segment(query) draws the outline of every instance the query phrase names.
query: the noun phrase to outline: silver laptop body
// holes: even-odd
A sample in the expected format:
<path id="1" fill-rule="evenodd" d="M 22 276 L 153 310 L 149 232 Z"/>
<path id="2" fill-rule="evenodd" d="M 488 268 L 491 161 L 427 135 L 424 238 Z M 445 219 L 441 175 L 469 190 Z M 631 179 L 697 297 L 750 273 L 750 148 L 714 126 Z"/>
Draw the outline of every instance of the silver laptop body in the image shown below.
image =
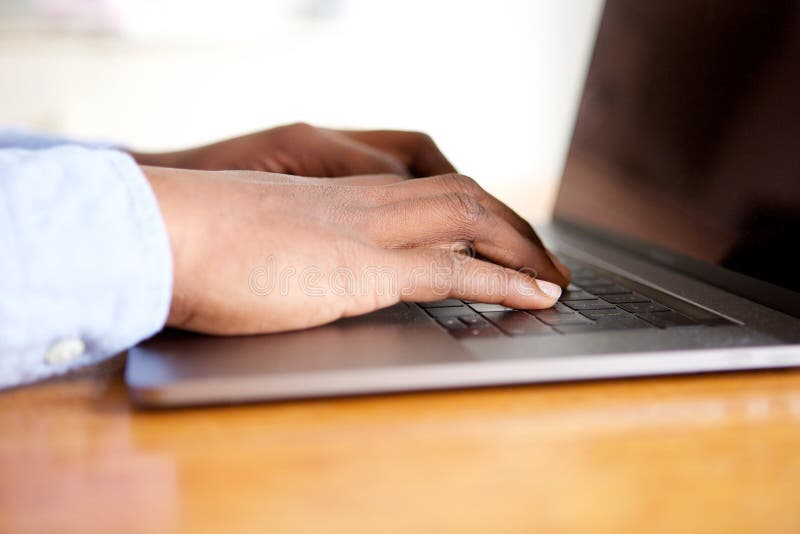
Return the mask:
<path id="1" fill-rule="evenodd" d="M 800 10 L 788 2 L 765 3 L 754 0 L 708 11 L 702 3 L 607 1 L 581 103 L 552 224 L 539 230 L 544 240 L 573 269 L 574 281 L 554 311 L 528 312 L 450 300 L 422 306 L 404 303 L 375 313 L 300 332 L 244 337 L 214 337 L 168 330 L 130 350 L 125 377 L 132 400 L 140 406 L 157 407 L 624 377 L 790 367 L 800 365 L 800 276 L 796 275 L 800 237 L 800 98 Z"/>

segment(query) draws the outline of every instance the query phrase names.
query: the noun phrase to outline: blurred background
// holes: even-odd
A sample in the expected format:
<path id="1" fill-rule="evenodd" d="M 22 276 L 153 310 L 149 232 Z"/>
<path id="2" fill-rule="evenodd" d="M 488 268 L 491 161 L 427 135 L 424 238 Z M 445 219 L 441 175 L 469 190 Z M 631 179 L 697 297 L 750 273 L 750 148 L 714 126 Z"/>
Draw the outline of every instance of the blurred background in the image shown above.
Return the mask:
<path id="1" fill-rule="evenodd" d="M 477 179 L 491 192 L 537 222 L 548 217 L 574 117 L 603 0 L 0 0 L 0 126 L 15 126 L 83 138 L 109 140 L 140 150 L 167 150 L 199 144 L 296 120 L 329 127 L 413 129 L 429 132 L 460 171 Z M 535 195 L 530 183 L 540 185 Z"/>

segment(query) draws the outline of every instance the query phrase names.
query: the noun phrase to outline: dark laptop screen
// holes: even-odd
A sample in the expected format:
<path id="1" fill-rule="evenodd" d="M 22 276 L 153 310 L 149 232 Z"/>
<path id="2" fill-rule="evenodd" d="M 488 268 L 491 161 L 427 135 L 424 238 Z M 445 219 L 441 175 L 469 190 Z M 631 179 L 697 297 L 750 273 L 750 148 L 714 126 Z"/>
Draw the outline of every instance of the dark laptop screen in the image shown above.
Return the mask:
<path id="1" fill-rule="evenodd" d="M 800 3 L 793 0 L 666 0 L 661 1 L 609 0 L 604 12 L 556 207 L 556 219 L 628 237 L 795 291 L 800 291 L 800 52 Z"/>

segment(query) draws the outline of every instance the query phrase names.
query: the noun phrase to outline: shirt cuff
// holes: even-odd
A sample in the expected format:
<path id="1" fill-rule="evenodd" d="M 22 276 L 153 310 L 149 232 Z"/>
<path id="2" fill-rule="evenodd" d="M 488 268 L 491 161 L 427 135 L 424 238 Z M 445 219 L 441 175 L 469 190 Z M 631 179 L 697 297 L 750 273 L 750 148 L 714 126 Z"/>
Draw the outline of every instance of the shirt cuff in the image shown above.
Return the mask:
<path id="1" fill-rule="evenodd" d="M 0 198 L 9 206 L 7 222 L 0 214 L 0 226 L 6 224 L 11 236 L 4 236 L 0 227 L 0 243 L 9 253 L 0 267 L 0 289 L 6 294 L 0 301 L 0 388 L 35 381 L 111 357 L 159 331 L 164 326 L 169 310 L 172 291 L 172 256 L 168 236 L 156 198 L 145 176 L 130 156 L 120 151 L 64 146 L 42 150 L 5 150 L 0 161 Z"/>

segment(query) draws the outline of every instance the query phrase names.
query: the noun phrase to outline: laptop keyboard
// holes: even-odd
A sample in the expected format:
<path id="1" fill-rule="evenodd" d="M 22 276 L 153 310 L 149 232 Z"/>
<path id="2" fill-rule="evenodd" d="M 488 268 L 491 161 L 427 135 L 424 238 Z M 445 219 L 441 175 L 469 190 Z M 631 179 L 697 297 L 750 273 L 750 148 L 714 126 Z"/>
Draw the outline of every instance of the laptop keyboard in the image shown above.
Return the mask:
<path id="1" fill-rule="evenodd" d="M 665 329 L 730 324 L 727 320 L 684 302 L 657 292 L 611 274 L 602 273 L 586 265 L 571 261 L 564 261 L 573 273 L 572 281 L 553 308 L 542 310 L 518 310 L 495 304 L 488 304 L 452 299 L 418 304 L 424 311 L 456 338 L 480 338 L 504 336 L 524 336 L 563 335 L 621 330 Z"/>

